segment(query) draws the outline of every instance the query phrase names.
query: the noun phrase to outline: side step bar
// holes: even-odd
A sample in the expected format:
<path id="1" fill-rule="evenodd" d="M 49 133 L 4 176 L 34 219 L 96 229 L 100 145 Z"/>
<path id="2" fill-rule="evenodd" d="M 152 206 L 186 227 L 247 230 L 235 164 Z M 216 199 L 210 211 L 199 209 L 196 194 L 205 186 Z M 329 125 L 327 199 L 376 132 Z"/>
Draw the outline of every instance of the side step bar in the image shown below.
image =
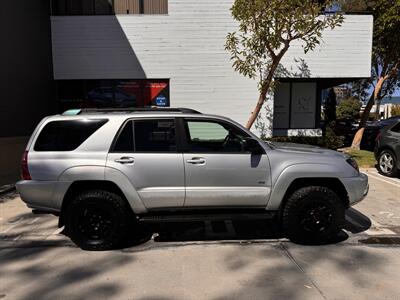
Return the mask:
<path id="1" fill-rule="evenodd" d="M 179 222 L 196 222 L 208 220 L 209 221 L 237 220 L 261 220 L 272 219 L 277 215 L 276 212 L 265 212 L 260 213 L 228 213 L 230 214 L 222 213 L 194 214 L 177 214 L 147 215 L 139 216 L 138 221 L 145 223 L 156 223 Z"/>

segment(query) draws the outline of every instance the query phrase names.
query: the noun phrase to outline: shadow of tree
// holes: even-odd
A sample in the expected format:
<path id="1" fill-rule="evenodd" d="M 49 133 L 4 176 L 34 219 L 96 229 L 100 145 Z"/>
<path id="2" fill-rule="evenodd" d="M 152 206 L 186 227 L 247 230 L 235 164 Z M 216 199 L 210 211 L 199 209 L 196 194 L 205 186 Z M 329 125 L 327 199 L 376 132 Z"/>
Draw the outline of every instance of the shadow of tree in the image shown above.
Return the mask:
<path id="1" fill-rule="evenodd" d="M 18 192 L 15 190 L 8 192 L 1 195 L 0 196 L 0 204 L 3 203 L 4 203 L 17 197 L 18 197 Z"/>
<path id="2" fill-rule="evenodd" d="M 128 290 L 132 299 L 159 300 L 196 298 L 191 293 L 192 284 L 186 287 L 179 277 L 171 281 L 183 289 L 188 297 L 177 297 L 173 287 L 168 286 L 165 295 L 158 294 L 158 290 L 148 290 L 149 295 L 144 296 L 140 287 L 130 281 L 130 274 L 134 272 L 144 272 L 150 274 L 161 271 L 156 264 L 162 261 L 164 265 L 161 276 L 177 276 L 168 271 L 176 262 L 169 261 L 162 255 L 168 253 L 178 255 L 187 252 L 186 243 L 174 243 L 173 248 L 161 246 L 169 242 L 190 241 L 228 240 L 234 242 L 215 248 L 208 248 L 209 253 L 222 250 L 217 256 L 218 263 L 230 279 L 223 282 L 230 287 L 222 289 L 211 298 L 218 299 L 302 299 L 313 299 L 321 296 L 317 283 L 311 274 L 314 268 L 326 263 L 332 265 L 339 274 L 343 274 L 357 286 L 364 286 L 368 284 L 367 278 L 354 271 L 360 263 L 367 269 L 379 272 L 385 265 L 385 260 L 381 257 L 367 252 L 359 247 L 338 251 L 332 246 L 305 247 L 292 244 L 283 240 L 272 243 L 265 243 L 265 239 L 282 238 L 275 221 L 235 221 L 227 220 L 222 222 L 208 222 L 167 224 L 159 228 L 159 236 L 155 239 L 150 248 L 143 247 L 137 251 L 86 252 L 76 248 L 64 240 L 52 241 L 25 241 L 8 247 L 3 244 L 0 248 L 0 276 L 3 280 L 0 289 L 0 294 L 9 294 L 18 299 L 78 299 L 119 298 Z M 356 233 L 367 229 L 370 225 L 369 219 L 358 212 L 350 210 L 351 218 L 348 223 L 357 218 L 357 222 L 349 225 L 346 229 Z M 202 248 L 196 248 L 193 253 L 178 260 L 184 266 L 190 260 L 202 261 Z M 27 224 L 38 215 L 23 214 L 12 219 L 22 218 Z M 57 218 L 51 217 L 37 223 L 46 227 Z M 194 273 L 198 276 L 206 278 L 215 274 L 197 274 L 198 270 L 187 269 L 186 272 Z M 152 276 L 142 279 L 151 286 Z M 217 290 L 217 286 L 210 286 L 213 291 Z M 143 254 L 148 260 L 143 261 Z M 205 259 L 204 264 L 211 263 Z M 228 250 L 221 249 L 228 246 Z M 114 279 L 113 274 L 119 279 Z"/>
<path id="3" fill-rule="evenodd" d="M 263 257 L 269 261 L 268 265 L 263 267 L 247 281 L 248 284 L 237 287 L 233 286 L 231 291 L 220 297 L 214 298 L 219 300 L 226 299 L 238 299 L 247 298 L 250 294 L 252 299 L 329 299 L 333 297 L 337 299 L 350 299 L 356 294 L 358 288 L 367 288 L 371 284 L 370 277 L 367 272 L 380 272 L 384 270 L 387 261 L 382 255 L 370 252 L 360 247 L 341 249 L 343 251 L 333 251 L 332 247 L 327 246 L 311 247 L 301 247 L 288 243 L 281 243 L 277 247 L 279 251 L 272 251 L 268 249 L 261 250 L 256 256 Z M 251 251 L 233 251 L 223 259 L 231 272 L 246 272 L 254 262 Z M 340 282 L 348 282 L 348 287 L 353 287 L 353 292 L 346 289 L 341 290 Z M 328 291 L 336 290 L 334 294 L 326 295 Z M 359 271 L 361 266 L 364 271 Z M 317 277 L 321 274 L 325 277 Z"/>
<path id="4" fill-rule="evenodd" d="M 5 279 L 2 281 L 1 290 L 8 292 L 22 290 L 22 292 L 17 292 L 18 299 L 87 299 L 108 298 L 117 295 L 120 289 L 120 284 L 117 282 L 103 282 L 94 286 L 89 285 L 86 287 L 82 282 L 89 282 L 98 277 L 111 271 L 134 261 L 135 259 L 132 255 L 128 256 L 115 255 L 101 255 L 100 257 L 84 255 L 85 260 L 74 260 L 74 253 L 81 251 L 74 247 L 60 247 L 64 244 L 54 243 L 39 243 L 35 245 L 31 243 L 25 243 L 6 249 L 0 249 L 0 265 L 2 265 L 0 272 L 1 277 Z M 6 280 L 8 273 L 13 275 L 11 280 Z M 82 253 L 78 256 L 82 257 Z M 79 285 L 79 289 L 75 288 Z"/>

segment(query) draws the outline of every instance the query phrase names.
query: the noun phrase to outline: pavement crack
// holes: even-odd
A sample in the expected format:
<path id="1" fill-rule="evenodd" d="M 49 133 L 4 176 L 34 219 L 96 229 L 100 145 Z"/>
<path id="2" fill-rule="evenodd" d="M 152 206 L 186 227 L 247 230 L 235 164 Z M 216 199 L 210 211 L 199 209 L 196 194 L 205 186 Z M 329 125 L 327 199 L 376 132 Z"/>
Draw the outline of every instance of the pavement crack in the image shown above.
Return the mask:
<path id="1" fill-rule="evenodd" d="M 323 292 L 317 285 L 314 281 L 306 272 L 297 262 L 290 252 L 288 248 L 285 247 L 284 243 L 280 243 L 280 247 L 289 259 L 294 263 L 298 270 L 304 274 L 304 275 L 312 285 L 319 293 L 323 299 L 327 300 L 327 298 Z"/>

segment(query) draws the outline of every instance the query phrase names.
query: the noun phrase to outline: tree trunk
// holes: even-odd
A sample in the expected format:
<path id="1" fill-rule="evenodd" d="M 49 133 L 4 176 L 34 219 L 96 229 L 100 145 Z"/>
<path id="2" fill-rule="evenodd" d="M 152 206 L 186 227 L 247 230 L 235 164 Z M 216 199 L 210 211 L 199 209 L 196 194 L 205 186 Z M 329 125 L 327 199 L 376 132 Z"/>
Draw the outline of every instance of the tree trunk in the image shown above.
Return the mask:
<path id="1" fill-rule="evenodd" d="M 252 126 L 256 120 L 260 112 L 263 105 L 268 91 L 271 83 L 271 80 L 269 83 L 265 85 L 265 87 L 260 93 L 257 103 L 250 116 L 250 117 L 247 122 L 246 127 L 247 129 L 251 129 Z"/>
<path id="2" fill-rule="evenodd" d="M 356 150 L 360 150 L 360 146 L 365 129 L 366 124 L 368 120 L 371 109 L 372 108 L 374 104 L 376 99 L 378 99 L 379 94 L 382 88 L 382 86 L 387 77 L 380 77 L 370 98 L 366 106 L 361 118 L 358 130 L 355 135 L 352 143 L 351 148 Z"/>
<path id="3" fill-rule="evenodd" d="M 250 116 L 246 124 L 246 128 L 250 130 L 257 118 L 261 110 L 264 103 L 272 82 L 274 74 L 283 56 L 287 51 L 289 47 L 289 44 L 286 44 L 279 54 L 275 57 L 270 69 L 268 72 L 267 78 L 262 82 L 261 86 L 260 93 L 257 103 Z"/>
<path id="4" fill-rule="evenodd" d="M 381 101 L 380 99 L 375 101 L 376 106 L 375 119 L 376 120 L 380 120 L 380 107 Z"/>

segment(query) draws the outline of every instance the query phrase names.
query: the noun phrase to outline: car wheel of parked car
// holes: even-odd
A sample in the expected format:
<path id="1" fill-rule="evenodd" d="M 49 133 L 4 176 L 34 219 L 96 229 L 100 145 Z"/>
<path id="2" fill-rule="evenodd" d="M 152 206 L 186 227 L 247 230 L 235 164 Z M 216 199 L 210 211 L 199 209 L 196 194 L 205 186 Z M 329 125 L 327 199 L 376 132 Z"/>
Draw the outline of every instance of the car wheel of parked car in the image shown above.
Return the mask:
<path id="1" fill-rule="evenodd" d="M 395 155 L 392 151 L 388 150 L 384 150 L 379 154 L 378 161 L 378 171 L 385 176 L 394 177 L 396 176 L 398 171 L 396 165 L 397 167 L 397 160 Z"/>
<path id="2" fill-rule="evenodd" d="M 132 217 L 124 200 L 118 195 L 107 191 L 99 190 L 86 191 L 76 196 L 71 202 L 67 208 L 65 219 L 66 230 L 73 242 L 83 249 L 88 250 L 108 250 L 117 248 L 124 242 L 132 222 Z"/>
<path id="3" fill-rule="evenodd" d="M 299 189 L 290 195 L 283 210 L 282 223 L 284 231 L 290 240 L 297 243 L 321 243 L 328 242 L 334 239 L 344 224 L 345 216 L 345 209 L 343 204 L 338 195 L 328 188 L 319 186 L 310 186 Z"/>

